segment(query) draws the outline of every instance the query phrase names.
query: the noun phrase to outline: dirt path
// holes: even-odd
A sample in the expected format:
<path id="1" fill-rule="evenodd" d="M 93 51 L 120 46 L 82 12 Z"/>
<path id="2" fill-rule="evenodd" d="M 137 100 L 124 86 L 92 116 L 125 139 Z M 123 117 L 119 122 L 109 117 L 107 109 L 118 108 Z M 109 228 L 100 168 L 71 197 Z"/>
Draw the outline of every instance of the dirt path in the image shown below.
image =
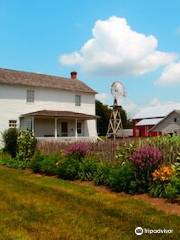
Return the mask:
<path id="1" fill-rule="evenodd" d="M 164 199 L 160 198 L 153 198 L 149 196 L 146 194 L 142 194 L 138 195 L 134 195 L 133 197 L 134 199 L 138 199 L 148 202 L 158 209 L 163 211 L 167 213 L 168 214 L 174 214 L 180 216 L 180 204 L 175 203 L 171 203 Z"/>

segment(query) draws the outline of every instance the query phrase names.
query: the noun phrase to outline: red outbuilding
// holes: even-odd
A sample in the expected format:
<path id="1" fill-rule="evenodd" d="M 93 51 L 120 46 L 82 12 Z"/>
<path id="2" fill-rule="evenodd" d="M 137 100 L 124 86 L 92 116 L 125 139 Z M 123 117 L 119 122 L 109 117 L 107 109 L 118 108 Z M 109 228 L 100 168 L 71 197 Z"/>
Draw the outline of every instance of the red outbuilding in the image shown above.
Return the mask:
<path id="1" fill-rule="evenodd" d="M 155 126 L 162 120 L 171 112 L 175 109 L 179 109 L 180 108 L 180 104 L 178 103 L 176 104 L 161 105 L 149 107 L 143 109 L 138 113 L 134 115 L 133 120 L 133 136 L 136 137 L 145 137 L 156 136 L 161 135 L 161 132 L 156 132 L 150 131 L 151 128 Z"/>

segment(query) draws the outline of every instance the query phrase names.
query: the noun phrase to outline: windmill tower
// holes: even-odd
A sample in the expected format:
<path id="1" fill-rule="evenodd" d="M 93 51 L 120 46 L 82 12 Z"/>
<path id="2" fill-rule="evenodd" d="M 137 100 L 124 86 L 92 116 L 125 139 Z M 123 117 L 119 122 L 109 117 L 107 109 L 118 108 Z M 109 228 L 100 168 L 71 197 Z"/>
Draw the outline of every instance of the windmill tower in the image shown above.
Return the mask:
<path id="1" fill-rule="evenodd" d="M 118 135 L 118 134 L 122 133 L 123 128 L 122 121 L 120 113 L 121 105 L 120 106 L 120 101 L 123 96 L 124 98 L 126 94 L 124 88 L 123 84 L 119 81 L 117 81 L 113 83 L 111 87 L 111 93 L 114 98 L 114 100 L 112 108 L 113 108 L 112 111 L 109 122 L 107 134 L 107 137 L 112 137 L 115 139 Z"/>

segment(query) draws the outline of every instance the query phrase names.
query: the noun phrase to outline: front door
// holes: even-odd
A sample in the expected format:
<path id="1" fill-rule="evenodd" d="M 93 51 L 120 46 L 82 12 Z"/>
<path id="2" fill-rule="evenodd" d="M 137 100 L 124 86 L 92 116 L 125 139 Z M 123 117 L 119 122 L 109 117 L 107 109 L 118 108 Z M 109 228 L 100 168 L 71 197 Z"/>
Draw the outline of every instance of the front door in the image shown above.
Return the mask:
<path id="1" fill-rule="evenodd" d="M 68 135 L 68 123 L 66 122 L 61 122 L 61 136 L 63 137 L 67 137 Z"/>

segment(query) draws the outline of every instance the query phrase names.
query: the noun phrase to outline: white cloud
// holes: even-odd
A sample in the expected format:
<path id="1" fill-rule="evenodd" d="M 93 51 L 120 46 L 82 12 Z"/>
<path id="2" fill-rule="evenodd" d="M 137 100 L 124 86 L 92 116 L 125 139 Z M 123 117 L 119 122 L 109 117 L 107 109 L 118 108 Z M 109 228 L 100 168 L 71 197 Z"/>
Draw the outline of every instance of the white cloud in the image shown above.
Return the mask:
<path id="1" fill-rule="evenodd" d="M 105 104 L 107 104 L 107 101 L 113 97 L 109 94 L 107 93 L 98 93 L 100 94 L 96 94 L 96 99 L 100 101 Z"/>
<path id="2" fill-rule="evenodd" d="M 180 62 L 175 62 L 171 64 L 167 66 L 166 66 L 162 73 L 160 77 L 155 83 L 157 85 L 175 85 L 180 84 Z"/>
<path id="3" fill-rule="evenodd" d="M 159 98 L 155 97 L 150 101 L 149 105 L 152 106 L 157 106 L 162 104 Z"/>
<path id="4" fill-rule="evenodd" d="M 176 55 L 172 53 L 168 53 L 157 50 L 158 45 L 158 41 L 155 37 L 151 35 L 147 36 L 143 33 L 139 33 L 131 29 L 127 22 L 125 18 L 115 17 L 117 16 L 113 16 L 106 20 L 97 20 L 92 31 L 92 38 L 87 41 L 81 48 L 80 50 L 67 54 L 60 55 L 60 63 L 66 65 L 76 65 L 80 66 L 83 70 L 89 73 L 94 73 L 104 75 L 109 75 L 120 76 L 125 74 L 139 75 L 157 69 L 158 67 L 166 65 L 172 62 L 176 57 Z"/>
<path id="5" fill-rule="evenodd" d="M 125 112 L 126 111 L 129 118 L 131 118 L 134 114 L 140 110 L 140 106 L 130 99 L 123 99 L 122 102 L 122 106 L 124 110 L 125 108 Z"/>
<path id="6" fill-rule="evenodd" d="M 167 105 L 165 106 L 172 105 L 179 105 L 180 103 L 172 100 L 170 101 L 165 100 L 163 101 L 158 98 L 159 97 L 155 97 L 149 102 L 148 106 L 160 106 Z"/>

